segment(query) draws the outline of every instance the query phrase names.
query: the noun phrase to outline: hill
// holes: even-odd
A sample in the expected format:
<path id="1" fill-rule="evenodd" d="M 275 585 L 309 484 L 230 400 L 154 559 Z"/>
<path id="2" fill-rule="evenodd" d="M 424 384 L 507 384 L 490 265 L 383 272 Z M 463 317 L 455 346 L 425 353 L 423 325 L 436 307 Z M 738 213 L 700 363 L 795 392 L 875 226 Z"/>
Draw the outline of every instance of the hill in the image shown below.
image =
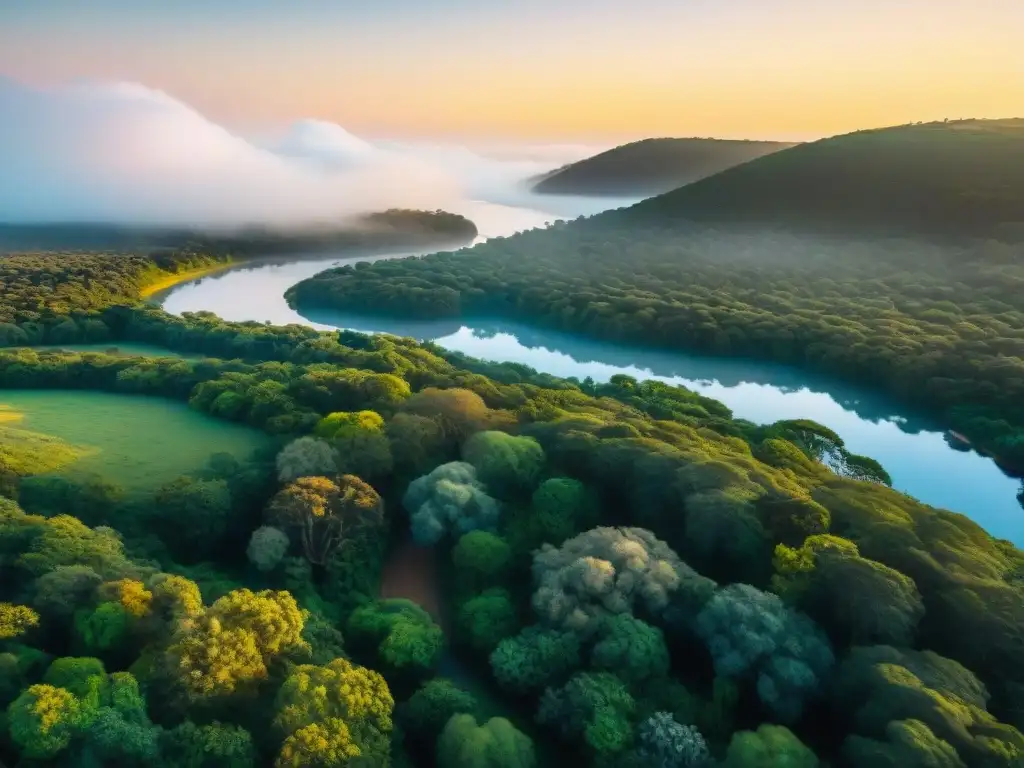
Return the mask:
<path id="1" fill-rule="evenodd" d="M 606 196 L 645 196 L 659 194 L 712 175 L 729 168 L 786 148 L 793 144 L 762 141 L 742 141 L 695 138 L 651 138 L 620 146 L 583 160 L 562 167 L 534 179 L 533 191 L 543 194 Z"/>
<path id="2" fill-rule="evenodd" d="M 765 224 L 816 231 L 869 232 L 908 232 L 945 236 L 967 236 L 1024 239 L 1024 119 L 920 124 L 858 132 L 802 145 L 743 164 L 633 207 L 626 217 L 642 217 L 662 223 L 678 219 Z"/>

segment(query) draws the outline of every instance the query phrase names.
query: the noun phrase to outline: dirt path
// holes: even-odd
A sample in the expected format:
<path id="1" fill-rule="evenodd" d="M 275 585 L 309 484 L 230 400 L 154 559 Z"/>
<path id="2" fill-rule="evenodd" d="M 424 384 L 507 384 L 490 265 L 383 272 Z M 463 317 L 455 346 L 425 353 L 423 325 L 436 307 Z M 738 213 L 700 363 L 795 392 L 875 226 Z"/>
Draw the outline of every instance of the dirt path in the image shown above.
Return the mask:
<path id="1" fill-rule="evenodd" d="M 426 610 L 440 626 L 445 627 L 438 575 L 438 570 L 435 549 L 408 542 L 397 548 L 391 555 L 383 570 L 380 591 L 380 598 L 404 598 L 414 601 Z"/>

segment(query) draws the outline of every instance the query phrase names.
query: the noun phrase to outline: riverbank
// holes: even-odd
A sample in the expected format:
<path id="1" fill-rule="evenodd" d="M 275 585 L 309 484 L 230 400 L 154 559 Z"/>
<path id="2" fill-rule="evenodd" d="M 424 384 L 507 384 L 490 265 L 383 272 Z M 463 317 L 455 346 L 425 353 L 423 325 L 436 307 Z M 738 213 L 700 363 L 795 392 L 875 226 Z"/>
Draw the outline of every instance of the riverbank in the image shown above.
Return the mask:
<path id="1" fill-rule="evenodd" d="M 162 273 L 162 276 L 144 285 L 141 289 L 139 294 L 141 299 L 154 301 L 158 299 L 157 295 L 178 285 L 212 274 L 218 273 L 237 265 L 238 260 L 229 260 L 175 273 Z"/>

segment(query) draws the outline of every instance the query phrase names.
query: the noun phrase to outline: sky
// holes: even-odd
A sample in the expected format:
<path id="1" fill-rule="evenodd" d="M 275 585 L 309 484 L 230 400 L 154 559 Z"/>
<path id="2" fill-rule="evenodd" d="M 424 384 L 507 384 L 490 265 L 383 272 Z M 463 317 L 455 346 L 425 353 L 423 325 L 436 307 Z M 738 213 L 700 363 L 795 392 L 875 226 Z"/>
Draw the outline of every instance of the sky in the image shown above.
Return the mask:
<path id="1" fill-rule="evenodd" d="M 1024 26 L 1023 0 L 434 0 L 176 0 L 167 3 L 126 0 L 0 0 L 0 5 L 0 75 L 25 86 L 52 87 L 80 79 L 138 83 L 169 95 L 221 125 L 247 132 L 312 119 L 334 123 L 359 136 L 445 140 L 606 143 L 654 135 L 807 140 L 861 128 L 945 118 L 1024 116 L 1024 58 L 1019 48 Z"/>

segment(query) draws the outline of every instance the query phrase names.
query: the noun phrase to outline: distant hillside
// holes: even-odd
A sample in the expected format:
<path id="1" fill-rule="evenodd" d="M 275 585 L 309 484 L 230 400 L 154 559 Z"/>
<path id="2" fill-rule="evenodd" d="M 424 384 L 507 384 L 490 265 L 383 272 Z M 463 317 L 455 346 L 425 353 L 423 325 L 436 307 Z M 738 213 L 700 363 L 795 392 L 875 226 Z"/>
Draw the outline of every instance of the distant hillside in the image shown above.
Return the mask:
<path id="1" fill-rule="evenodd" d="M 660 194 L 762 156 L 793 146 L 788 143 L 690 138 L 651 138 L 620 146 L 581 161 L 564 166 L 534 179 L 533 191 L 543 194 L 610 196 L 643 196 Z"/>
<path id="2" fill-rule="evenodd" d="M 933 123 L 858 132 L 802 145 L 752 161 L 614 214 L 636 221 L 640 217 L 663 224 L 673 220 L 765 224 L 819 231 L 824 230 L 866 234 L 897 232 L 1024 239 L 1024 119 Z"/>
<path id="3" fill-rule="evenodd" d="M 135 227 L 101 224 L 0 224 L 0 252 L 40 250 L 87 250 L 130 251 L 189 248 L 206 252 L 226 253 L 238 257 L 301 252 L 312 252 L 344 248 L 365 249 L 418 247 L 443 247 L 469 243 L 478 235 L 475 224 L 463 216 L 442 211 L 425 211 L 392 209 L 367 215 L 338 224 L 279 229 L 254 226 L 219 232 L 182 228 Z"/>

